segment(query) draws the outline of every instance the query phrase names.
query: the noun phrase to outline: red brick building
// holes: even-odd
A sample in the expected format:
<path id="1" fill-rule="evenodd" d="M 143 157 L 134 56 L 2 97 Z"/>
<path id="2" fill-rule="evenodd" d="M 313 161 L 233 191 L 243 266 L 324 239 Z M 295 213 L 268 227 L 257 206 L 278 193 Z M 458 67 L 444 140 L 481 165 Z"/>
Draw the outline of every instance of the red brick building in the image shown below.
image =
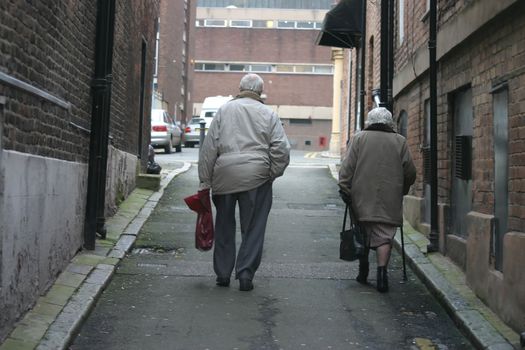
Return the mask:
<path id="1" fill-rule="evenodd" d="M 525 3 L 516 0 L 496 1 L 461 1 L 437 0 L 438 21 L 437 42 L 438 213 L 439 251 L 453 260 L 465 271 L 467 282 L 477 295 L 507 323 L 517 331 L 522 333 L 525 322 L 525 259 L 523 253 L 525 247 Z M 422 233 L 430 234 L 430 186 L 424 174 L 426 163 L 424 155 L 430 144 L 429 130 L 430 120 L 429 97 L 429 2 L 400 0 L 395 2 L 395 25 L 393 93 L 394 117 L 398 122 L 399 132 L 407 137 L 411 152 L 418 169 L 418 178 L 404 202 L 405 218 Z M 365 45 L 365 91 L 364 115 L 373 107 L 372 90 L 380 86 L 380 2 L 367 2 L 367 20 Z M 349 102 L 345 111 L 346 118 L 342 129 L 348 132 L 342 143 L 344 150 L 347 138 L 356 131 L 358 95 L 357 79 L 359 66 L 356 62 L 360 49 L 346 50 L 347 62 L 344 83 L 345 95 Z"/>
<path id="2" fill-rule="evenodd" d="M 0 343 L 13 325 L 49 287 L 84 243 L 85 220 L 87 216 L 87 200 L 92 158 L 90 135 L 101 131 L 96 122 L 102 105 L 108 106 L 107 147 L 107 179 L 99 189 L 105 196 L 105 207 L 101 206 L 102 216 L 111 214 L 121 200 L 134 188 L 137 169 L 145 169 L 150 123 L 142 111 L 150 111 L 155 41 L 154 27 L 158 17 L 158 0 L 74 1 L 36 1 L 15 0 L 0 2 L 0 287 Z M 104 104 L 93 93 L 103 86 Z M 113 68 L 104 77 L 98 71 L 101 66 Z M 102 36 L 106 40 L 104 50 L 97 46 Z M 97 29 L 97 24 L 107 22 L 106 30 Z M 101 64 L 101 56 L 109 60 Z"/>
<path id="3" fill-rule="evenodd" d="M 240 7 L 205 7 L 205 1 L 197 7 L 197 25 L 195 35 L 195 50 L 193 96 L 193 114 L 198 116 L 203 99 L 209 96 L 237 94 L 240 78 L 249 71 L 261 75 L 265 82 L 266 104 L 279 114 L 293 148 L 316 151 L 327 149 L 331 128 L 332 80 L 333 68 L 330 48 L 316 46 L 315 42 L 322 19 L 332 1 L 319 1 L 314 7 L 307 9 L 301 7 L 303 2 L 293 1 L 279 1 L 280 8 L 255 1 L 251 4 L 260 8 Z"/>
<path id="4" fill-rule="evenodd" d="M 163 101 L 165 106 L 155 106 L 155 108 L 165 108 L 178 121 L 184 124 L 192 117 L 192 100 L 193 67 L 191 63 L 194 53 L 194 36 L 195 22 L 196 0 L 181 0 L 179 1 L 161 1 L 157 49 L 157 61 L 154 85 L 156 91 Z"/>

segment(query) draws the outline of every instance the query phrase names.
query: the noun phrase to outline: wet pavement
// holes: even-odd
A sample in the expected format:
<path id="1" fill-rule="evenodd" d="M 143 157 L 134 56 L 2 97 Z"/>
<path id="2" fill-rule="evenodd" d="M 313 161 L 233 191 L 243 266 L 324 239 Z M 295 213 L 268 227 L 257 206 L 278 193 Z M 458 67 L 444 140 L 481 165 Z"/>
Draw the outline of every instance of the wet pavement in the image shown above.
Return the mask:
<path id="1" fill-rule="evenodd" d="M 372 272 L 369 286 L 363 286 L 354 281 L 358 264 L 338 260 L 338 240 L 344 206 L 337 194 L 337 185 L 326 167 L 310 166 L 305 163 L 290 167 L 274 185 L 274 202 L 268 225 L 263 262 L 254 280 L 255 288 L 252 292 L 240 292 L 234 280 L 229 288 L 216 287 L 212 266 L 212 253 L 195 251 L 193 237 L 195 214 L 187 209 L 182 199 L 196 190 L 198 182 L 195 165 L 171 181 L 159 202 L 140 231 L 133 252 L 122 260 L 114 276 L 73 344 L 71 349 L 351 349 L 471 349 L 471 345 L 455 326 L 444 310 L 413 273 L 409 272 L 409 282 L 402 283 L 401 258 L 395 253 L 390 268 L 391 293 L 381 295 L 374 289 L 375 277 Z M 371 253 L 371 271 L 376 270 Z"/>

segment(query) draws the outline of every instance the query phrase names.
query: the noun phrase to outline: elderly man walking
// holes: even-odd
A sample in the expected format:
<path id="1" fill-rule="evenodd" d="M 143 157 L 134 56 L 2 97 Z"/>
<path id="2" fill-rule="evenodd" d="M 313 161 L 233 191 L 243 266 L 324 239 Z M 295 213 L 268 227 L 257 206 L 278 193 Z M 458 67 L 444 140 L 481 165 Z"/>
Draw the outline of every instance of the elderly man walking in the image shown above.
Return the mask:
<path id="1" fill-rule="evenodd" d="M 394 125 L 391 113 L 385 108 L 380 107 L 369 111 L 365 125 L 365 130 L 356 134 L 352 139 L 345 158 L 341 165 L 339 176 L 339 186 L 342 197 L 353 209 L 358 221 L 367 234 L 369 248 L 376 250 L 377 254 L 377 291 L 382 292 L 388 292 L 387 268 L 390 257 L 393 239 L 398 227 L 403 224 L 402 206 L 403 196 L 407 194 L 416 177 L 416 171 L 405 138 L 394 131 Z M 359 261 L 359 274 L 356 278 L 358 282 L 366 284 L 369 271 L 368 255 Z"/>
<path id="2" fill-rule="evenodd" d="M 230 283 L 230 277 L 235 266 L 235 278 L 239 280 L 239 290 L 248 291 L 253 289 L 253 279 L 261 261 L 267 220 L 272 204 L 272 182 L 283 173 L 289 162 L 290 146 L 278 116 L 266 106 L 261 98 L 263 87 L 263 79 L 255 74 L 247 74 L 240 80 L 240 93 L 232 100 L 223 105 L 218 111 L 211 124 L 200 152 L 198 169 L 201 189 L 211 188 L 213 202 L 216 208 L 215 242 L 213 262 L 217 285 L 227 287 Z M 235 211 L 237 202 L 239 206 L 241 234 L 242 241 L 237 256 L 235 239 L 236 227 Z"/>

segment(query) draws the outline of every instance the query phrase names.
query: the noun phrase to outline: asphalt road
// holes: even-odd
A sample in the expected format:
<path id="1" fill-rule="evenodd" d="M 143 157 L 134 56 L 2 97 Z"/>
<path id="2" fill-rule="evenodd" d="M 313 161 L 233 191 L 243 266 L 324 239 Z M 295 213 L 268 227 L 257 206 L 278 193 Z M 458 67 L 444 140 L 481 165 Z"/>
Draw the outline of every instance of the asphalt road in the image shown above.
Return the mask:
<path id="1" fill-rule="evenodd" d="M 369 286 L 363 286 L 354 281 L 358 264 L 338 260 L 338 239 L 344 207 L 337 194 L 337 187 L 327 168 L 318 167 L 319 158 L 304 161 L 306 152 L 295 152 L 292 161 L 293 165 L 274 184 L 274 201 L 268 224 L 263 262 L 254 280 L 255 288 L 252 292 L 240 292 L 234 280 L 229 288 L 216 287 L 212 266 L 212 253 L 195 251 L 193 237 L 195 216 L 181 200 L 196 190 L 198 182 L 195 164 L 188 172 L 176 177 L 165 190 L 163 198 L 142 229 L 133 252 L 123 262 L 70 349 L 273 349 L 472 349 L 434 298 L 409 270 L 409 283 L 402 283 L 400 256 L 394 255 L 390 270 L 391 292 L 381 295 L 374 289 L 375 277 L 372 272 Z M 182 153 L 165 156 L 160 163 L 172 168 L 186 153 L 189 161 L 191 149 L 183 149 Z"/>

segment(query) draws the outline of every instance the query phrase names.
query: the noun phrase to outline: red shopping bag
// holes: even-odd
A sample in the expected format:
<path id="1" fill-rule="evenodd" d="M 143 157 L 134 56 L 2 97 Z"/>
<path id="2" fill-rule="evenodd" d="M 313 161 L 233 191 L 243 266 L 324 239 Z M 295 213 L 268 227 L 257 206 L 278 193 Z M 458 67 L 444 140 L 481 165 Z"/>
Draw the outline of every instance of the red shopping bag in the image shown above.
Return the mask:
<path id="1" fill-rule="evenodd" d="M 207 251 L 211 249 L 213 245 L 214 234 L 213 221 L 209 189 L 198 191 L 198 193 L 185 198 L 184 199 L 189 208 L 197 213 L 197 217 L 195 235 L 195 248 L 202 251 Z"/>

